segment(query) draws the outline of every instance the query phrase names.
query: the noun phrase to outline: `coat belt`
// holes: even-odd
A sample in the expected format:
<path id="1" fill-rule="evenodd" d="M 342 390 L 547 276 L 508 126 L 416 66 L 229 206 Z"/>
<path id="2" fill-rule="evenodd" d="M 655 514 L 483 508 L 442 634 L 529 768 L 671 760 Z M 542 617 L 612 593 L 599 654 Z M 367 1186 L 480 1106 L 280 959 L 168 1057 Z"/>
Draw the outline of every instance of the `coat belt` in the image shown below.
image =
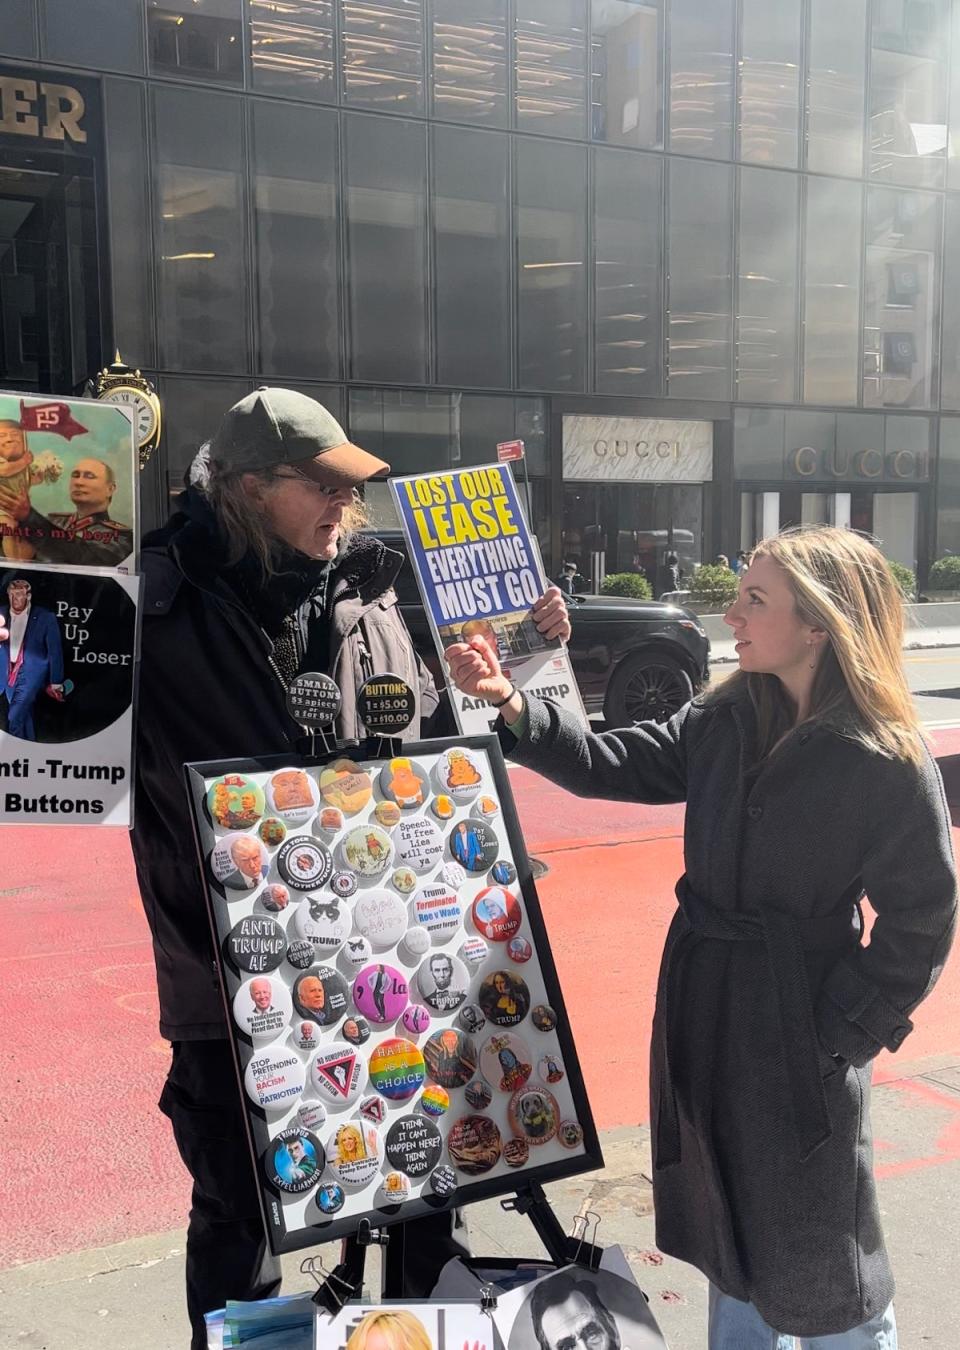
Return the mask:
<path id="1" fill-rule="evenodd" d="M 831 949 L 839 956 L 858 938 L 854 907 L 825 917 L 804 919 L 771 908 L 750 912 L 720 910 L 695 894 L 684 875 L 677 884 L 676 893 L 686 926 L 672 946 L 664 981 L 666 1041 L 665 1078 L 657 1126 L 657 1164 L 664 1167 L 681 1160 L 678 1106 L 671 1062 L 676 1048 L 677 993 L 681 966 L 695 943 L 704 939 L 762 944 L 772 973 L 776 1005 L 801 1159 L 805 1160 L 831 1136 L 832 1129 L 820 1067 L 820 1043 L 816 1032 L 804 952 Z"/>

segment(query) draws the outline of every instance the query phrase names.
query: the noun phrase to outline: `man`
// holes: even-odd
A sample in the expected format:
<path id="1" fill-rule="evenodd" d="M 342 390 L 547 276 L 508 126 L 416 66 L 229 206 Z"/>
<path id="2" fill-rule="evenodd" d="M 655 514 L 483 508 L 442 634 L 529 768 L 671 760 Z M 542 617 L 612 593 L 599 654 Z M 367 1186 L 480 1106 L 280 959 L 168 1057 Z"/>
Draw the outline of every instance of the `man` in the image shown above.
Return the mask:
<path id="1" fill-rule="evenodd" d="M 258 1013 L 263 1014 L 272 1010 L 272 985 L 268 979 L 260 978 L 252 981 L 250 987 L 250 995 L 253 1003 Z"/>
<path id="2" fill-rule="evenodd" d="M 60 702 L 63 698 L 64 665 L 60 630 L 52 611 L 31 605 L 32 585 L 24 578 L 14 578 L 7 586 L 8 607 L 0 607 L 0 684 L 7 706 L 7 731 L 22 740 L 36 740 L 33 716 L 34 703 L 44 690 Z"/>
<path id="3" fill-rule="evenodd" d="M 206 1347 L 203 1313 L 232 1300 L 272 1296 L 279 1286 L 279 1263 L 265 1254 L 264 1233 L 208 930 L 200 871 L 189 844 L 192 832 L 180 768 L 185 761 L 295 754 L 305 746 L 304 731 L 285 707 L 286 688 L 299 671 L 324 671 L 335 677 L 344 698 L 336 729 L 341 739 L 360 740 L 365 734 L 357 716 L 356 691 L 364 679 L 390 670 L 415 690 L 415 716 L 403 739 L 440 734 L 438 694 L 405 629 L 392 585 L 404 559 L 375 538 L 358 532 L 353 489 L 389 466 L 351 443 L 325 407 L 292 390 L 259 389 L 230 409 L 195 465 L 194 480 L 167 526 L 144 539 L 140 565 L 145 581 L 137 755 L 137 814 L 132 840 L 142 897 L 154 937 L 163 1034 L 174 1043 L 173 1063 L 161 1101 L 195 1185 L 187 1242 L 187 1296 L 195 1350 Z M 448 1214 L 416 1221 L 405 1249 L 405 1285 L 413 1297 L 429 1294 L 441 1264 L 463 1250 L 452 1238 Z"/>
<path id="4" fill-rule="evenodd" d="M 451 960 L 448 955 L 438 953 L 431 956 L 429 963 L 429 969 L 437 990 L 442 992 L 449 989 L 452 981 L 453 969 Z"/>
<path id="5" fill-rule="evenodd" d="M 286 1148 L 292 1164 L 292 1170 L 295 1178 L 307 1178 L 316 1175 L 318 1168 L 316 1157 L 311 1157 L 307 1152 L 303 1141 L 297 1137 L 287 1141 Z"/>
<path id="6" fill-rule="evenodd" d="M 247 889 L 254 889 L 267 873 L 268 869 L 265 865 L 261 846 L 257 840 L 248 836 L 240 835 L 231 843 L 230 856 Z"/>
<path id="7" fill-rule="evenodd" d="M 534 1291 L 531 1301 L 531 1319 L 540 1350 L 621 1350 L 621 1337 L 615 1321 L 594 1287 L 587 1281 L 563 1272 L 540 1283 Z"/>
<path id="8" fill-rule="evenodd" d="M 52 513 L 46 518 L 31 506 L 28 487 L 19 479 L 17 488 L 0 481 L 0 514 L 10 516 L 23 531 L 23 542 L 28 543 L 37 561 L 95 566 L 116 566 L 133 552 L 133 530 L 111 519 L 110 511 L 117 484 L 115 472 L 106 461 L 91 457 L 79 460 L 70 473 L 69 496 L 74 508 L 72 512 Z"/>

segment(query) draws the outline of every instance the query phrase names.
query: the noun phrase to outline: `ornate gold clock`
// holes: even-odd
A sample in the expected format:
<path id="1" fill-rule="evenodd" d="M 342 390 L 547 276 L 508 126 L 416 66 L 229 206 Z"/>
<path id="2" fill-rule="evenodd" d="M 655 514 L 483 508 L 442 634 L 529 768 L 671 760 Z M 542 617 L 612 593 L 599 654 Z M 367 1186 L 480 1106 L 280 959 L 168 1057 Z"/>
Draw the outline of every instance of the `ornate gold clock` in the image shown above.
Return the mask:
<path id="1" fill-rule="evenodd" d="M 159 399 L 152 385 L 141 373 L 126 366 L 117 351 L 113 364 L 98 373 L 95 383 L 95 395 L 98 400 L 121 405 L 129 409 L 132 415 L 141 470 L 146 465 L 153 450 L 159 441 L 161 429 L 161 407 Z"/>

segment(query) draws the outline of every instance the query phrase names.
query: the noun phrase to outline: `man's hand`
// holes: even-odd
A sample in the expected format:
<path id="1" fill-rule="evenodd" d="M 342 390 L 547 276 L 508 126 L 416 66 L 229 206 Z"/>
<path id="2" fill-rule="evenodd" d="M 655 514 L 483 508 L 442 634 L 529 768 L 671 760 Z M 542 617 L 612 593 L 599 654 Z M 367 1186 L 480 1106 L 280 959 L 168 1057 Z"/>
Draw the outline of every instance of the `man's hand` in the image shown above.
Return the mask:
<path id="1" fill-rule="evenodd" d="M 497 654 L 489 642 L 481 636 L 475 636 L 469 644 L 457 643 L 447 648 L 444 654 L 449 668 L 452 681 L 461 692 L 491 702 L 499 702 L 507 697 L 512 687 L 511 682 L 504 676 Z"/>
<path id="2" fill-rule="evenodd" d="M 5 625 L 3 618 L 0 616 L 0 643 L 9 640 L 10 634 L 8 629 Z"/>
<path id="3" fill-rule="evenodd" d="M 0 514 L 10 517 L 18 523 L 26 519 L 31 509 L 29 495 L 25 489 L 21 490 L 14 489 L 0 480 Z"/>
<path id="4" fill-rule="evenodd" d="M 567 608 L 563 594 L 557 586 L 550 586 L 543 595 L 532 605 L 532 614 L 538 631 L 547 639 L 558 638 L 564 642 L 568 641 L 572 631 Z"/>
<path id="5" fill-rule="evenodd" d="M 45 688 L 45 693 L 54 700 L 62 703 L 65 699 L 63 684 L 50 684 Z"/>

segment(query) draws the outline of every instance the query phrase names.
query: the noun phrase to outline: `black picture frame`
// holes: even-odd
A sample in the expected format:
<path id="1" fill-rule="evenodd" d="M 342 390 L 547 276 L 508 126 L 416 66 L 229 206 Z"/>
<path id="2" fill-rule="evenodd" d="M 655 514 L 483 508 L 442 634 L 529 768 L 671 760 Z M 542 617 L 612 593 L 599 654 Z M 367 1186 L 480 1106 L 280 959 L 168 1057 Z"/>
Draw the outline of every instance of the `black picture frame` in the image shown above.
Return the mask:
<path id="1" fill-rule="evenodd" d="M 271 1138 L 267 1118 L 245 1095 L 239 1046 L 247 1041 L 233 1020 L 221 944 L 226 930 L 217 923 L 217 905 L 229 903 L 210 875 L 206 859 L 216 834 L 206 814 L 207 780 L 230 774 L 268 773 L 281 768 L 318 769 L 340 757 L 385 763 L 398 752 L 398 743 L 372 739 L 359 746 L 342 747 L 320 755 L 291 754 L 188 763 L 184 772 L 220 985 L 248 1141 L 268 1244 L 273 1254 L 279 1255 L 355 1235 L 364 1217 L 377 1229 L 501 1196 L 520 1195 L 550 1182 L 604 1167 L 603 1156 L 580 1065 L 505 764 L 495 735 L 472 735 L 402 743 L 403 756 L 435 756 L 450 747 L 464 747 L 484 754 L 488 759 L 501 809 L 502 831 L 517 871 L 517 880 L 549 1003 L 557 1015 L 556 1032 L 578 1121 L 583 1129 L 582 1151 L 538 1165 L 532 1150 L 529 1163 L 517 1171 L 486 1178 L 465 1178 L 450 1197 L 414 1197 L 402 1204 L 371 1209 L 364 1214 L 330 1219 L 295 1230 L 288 1230 L 280 1197 L 266 1181 L 260 1159 Z"/>

